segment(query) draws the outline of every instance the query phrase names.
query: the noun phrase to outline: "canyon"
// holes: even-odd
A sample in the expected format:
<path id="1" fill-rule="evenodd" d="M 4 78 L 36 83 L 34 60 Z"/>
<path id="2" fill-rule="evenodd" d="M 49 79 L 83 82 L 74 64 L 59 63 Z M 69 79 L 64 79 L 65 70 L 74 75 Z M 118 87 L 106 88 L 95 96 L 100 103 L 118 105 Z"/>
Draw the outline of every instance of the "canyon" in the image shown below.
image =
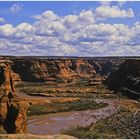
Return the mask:
<path id="1" fill-rule="evenodd" d="M 34 82 L 47 82 L 68 83 L 82 81 L 89 81 L 93 79 L 97 75 L 107 75 L 114 70 L 114 69 L 118 67 L 117 65 L 119 65 L 123 60 L 119 58 L 104 58 L 106 59 L 100 58 L 76 58 L 72 57 L 68 58 L 63 57 L 65 58 L 57 57 L 59 58 L 54 58 L 48 57 L 50 58 L 34 57 L 1 57 L 0 59 L 7 59 L 12 61 L 13 62 L 12 69 L 14 71 L 13 75 L 15 81 Z"/>
<path id="2" fill-rule="evenodd" d="M 60 105 L 64 104 L 64 106 L 70 104 L 74 105 L 69 112 L 63 112 L 62 110 L 62 115 L 56 112 L 56 118 L 61 116 L 61 122 L 63 119 L 63 114 L 65 114 L 68 119 L 73 115 L 74 107 L 76 107 L 77 103 L 82 104 L 81 99 L 90 104 L 90 100 L 98 101 L 99 99 L 103 103 L 104 101 L 109 102 L 107 107 L 102 108 L 95 111 L 91 110 L 78 110 L 84 113 L 88 112 L 92 113 L 100 118 L 109 116 L 114 114 L 117 110 L 116 103 L 120 95 L 139 101 L 140 95 L 140 58 L 122 57 L 64 57 L 22 57 L 4 56 L 0 56 L 0 131 L 3 133 L 14 134 L 22 134 L 17 136 L 21 138 L 24 137 L 28 137 L 37 138 L 36 136 L 28 134 L 28 130 L 32 134 L 40 129 L 38 136 L 40 138 L 39 134 L 51 134 L 55 135 L 60 133 L 60 128 L 58 133 L 50 133 L 55 128 L 50 128 L 52 124 L 57 126 L 61 125 L 59 121 L 50 122 L 50 125 L 39 128 L 42 126 L 38 124 L 38 127 L 35 125 L 40 122 L 40 118 L 36 119 L 27 120 L 27 114 L 33 111 L 39 113 L 37 109 L 44 109 L 44 111 L 40 110 L 39 111 L 46 114 L 49 109 L 53 111 L 51 107 L 46 110 L 45 106 L 50 106 L 55 104 L 63 110 Z M 124 105 L 127 101 L 122 99 L 121 103 L 119 98 L 119 106 L 122 105 L 128 108 L 128 104 Z M 53 119 L 48 116 L 44 116 L 43 123 L 46 124 L 46 121 Z M 61 137 L 71 138 L 75 137 L 65 135 Z M 0 137 L 12 137 L 12 135 L 4 135 Z M 67 124 L 67 129 L 69 128 L 69 124 L 65 121 L 62 123 Z M 114 108 L 110 109 L 111 105 L 112 101 Z M 92 121 L 96 122 L 97 120 L 93 117 Z M 98 116 L 98 115 L 98 111 L 103 113 L 99 114 L 102 116 Z M 128 101 L 131 106 L 133 101 Z M 48 138 L 49 135 L 44 136 L 43 138 Z M 48 132 L 43 131 L 44 127 Z M 75 112 L 75 114 L 80 114 L 80 112 Z M 138 110 L 134 106 L 134 110 Z M 103 111 L 107 109 L 107 112 Z M 98 102 L 96 105 L 99 106 Z M 108 113 L 109 108 L 110 113 Z M 23 136 L 24 132 L 26 134 Z"/>

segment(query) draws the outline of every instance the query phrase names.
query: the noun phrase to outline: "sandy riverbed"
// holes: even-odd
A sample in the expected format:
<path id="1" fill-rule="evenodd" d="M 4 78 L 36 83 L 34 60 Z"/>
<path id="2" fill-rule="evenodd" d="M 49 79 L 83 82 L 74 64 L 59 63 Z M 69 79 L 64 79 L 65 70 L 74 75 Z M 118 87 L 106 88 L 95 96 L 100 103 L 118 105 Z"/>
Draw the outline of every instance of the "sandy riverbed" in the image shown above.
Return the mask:
<path id="1" fill-rule="evenodd" d="M 113 114 L 117 111 L 117 102 L 116 100 L 108 99 L 97 99 L 96 102 L 102 102 L 110 104 L 107 107 L 96 110 L 77 111 L 67 112 L 58 113 L 45 115 L 39 116 L 34 117 L 29 119 L 28 124 L 28 132 L 32 134 L 58 134 L 62 132 L 64 130 L 66 130 L 72 127 L 81 126 L 87 126 L 91 124 L 96 122 L 102 118 L 108 117 L 109 116 Z"/>

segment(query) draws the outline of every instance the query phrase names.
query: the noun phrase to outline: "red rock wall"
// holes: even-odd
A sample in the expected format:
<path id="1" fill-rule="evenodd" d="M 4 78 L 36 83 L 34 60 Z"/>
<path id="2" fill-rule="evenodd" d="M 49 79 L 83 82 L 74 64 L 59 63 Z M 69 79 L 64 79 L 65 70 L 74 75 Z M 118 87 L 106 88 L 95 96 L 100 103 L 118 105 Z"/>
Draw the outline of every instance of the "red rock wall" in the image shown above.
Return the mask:
<path id="1" fill-rule="evenodd" d="M 12 67 L 13 71 L 20 76 L 14 76 L 19 78 L 14 78 L 20 80 L 20 77 L 22 81 L 35 82 L 47 81 L 64 82 L 73 82 L 83 80 L 90 80 L 97 74 L 106 74 L 111 70 L 114 63 L 111 61 L 106 61 L 102 60 L 100 61 L 96 61 L 93 59 L 87 59 L 81 58 L 75 59 L 70 58 L 66 59 L 43 59 L 45 60 L 39 59 L 14 59 L 14 64 Z"/>
<path id="2" fill-rule="evenodd" d="M 28 102 L 27 104 L 26 100 L 20 98 L 18 94 L 17 95 L 14 87 L 14 83 L 13 76 L 11 69 L 11 63 L 13 62 L 5 60 L 1 60 L 0 63 L 0 78 L 2 77 L 0 88 L 0 125 L 1 131 L 3 131 L 9 133 L 23 133 L 27 132 L 27 118 L 26 114 L 27 112 L 27 108 Z"/>

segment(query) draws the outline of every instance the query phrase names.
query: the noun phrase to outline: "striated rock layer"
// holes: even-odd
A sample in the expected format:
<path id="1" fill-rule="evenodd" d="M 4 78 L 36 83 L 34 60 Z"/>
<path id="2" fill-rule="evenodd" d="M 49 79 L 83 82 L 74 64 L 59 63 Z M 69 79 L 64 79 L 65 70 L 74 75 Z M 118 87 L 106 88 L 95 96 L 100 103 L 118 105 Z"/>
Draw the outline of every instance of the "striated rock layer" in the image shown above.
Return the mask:
<path id="1" fill-rule="evenodd" d="M 12 67 L 12 71 L 13 70 L 15 74 L 14 78 L 17 82 L 21 80 L 21 81 L 32 82 L 57 82 L 62 82 L 66 83 L 73 82 L 85 81 L 93 79 L 97 74 L 102 75 L 108 75 L 113 69 L 116 64 L 116 60 L 119 63 L 120 60 L 107 59 L 105 60 L 97 60 L 93 58 L 64 58 L 50 59 L 52 58 L 47 59 L 31 58 L 27 59 L 26 56 L 23 60 L 23 58 L 11 58 L 11 59 L 14 63 Z"/>
<path id="2" fill-rule="evenodd" d="M 0 125 L 1 131 L 5 131 L 8 133 L 25 133 L 27 130 L 27 119 L 26 115 L 27 109 L 27 102 L 23 99 L 22 99 L 17 95 L 14 87 L 14 83 L 13 76 L 11 70 L 11 66 L 10 66 L 12 62 L 10 61 L 5 60 L 1 60 L 0 63 Z"/>

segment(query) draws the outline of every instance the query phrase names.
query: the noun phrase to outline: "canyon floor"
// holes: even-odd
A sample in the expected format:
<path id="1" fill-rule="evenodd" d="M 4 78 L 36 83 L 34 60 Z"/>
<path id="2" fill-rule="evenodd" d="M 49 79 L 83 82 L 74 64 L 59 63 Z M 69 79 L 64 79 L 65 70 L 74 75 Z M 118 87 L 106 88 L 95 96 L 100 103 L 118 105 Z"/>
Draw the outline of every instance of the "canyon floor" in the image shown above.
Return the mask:
<path id="1" fill-rule="evenodd" d="M 24 83 L 24 85 L 17 87 L 17 91 L 22 98 L 27 98 L 31 105 L 28 112 L 28 133 L 35 135 L 54 135 L 61 134 L 74 135 L 69 133 L 70 129 L 83 128 L 88 127 L 99 122 L 100 121 L 110 117 L 115 114 L 122 112 L 135 112 L 139 107 L 137 101 L 129 99 L 121 95 L 121 96 L 114 94 L 114 92 L 109 90 L 106 86 L 100 85 L 96 86 L 96 88 L 92 86 L 64 86 L 52 86 L 50 87 L 46 85 L 40 85 L 39 83 L 35 86 L 30 85 L 30 83 Z M 81 107 L 82 104 L 85 107 Z"/>

